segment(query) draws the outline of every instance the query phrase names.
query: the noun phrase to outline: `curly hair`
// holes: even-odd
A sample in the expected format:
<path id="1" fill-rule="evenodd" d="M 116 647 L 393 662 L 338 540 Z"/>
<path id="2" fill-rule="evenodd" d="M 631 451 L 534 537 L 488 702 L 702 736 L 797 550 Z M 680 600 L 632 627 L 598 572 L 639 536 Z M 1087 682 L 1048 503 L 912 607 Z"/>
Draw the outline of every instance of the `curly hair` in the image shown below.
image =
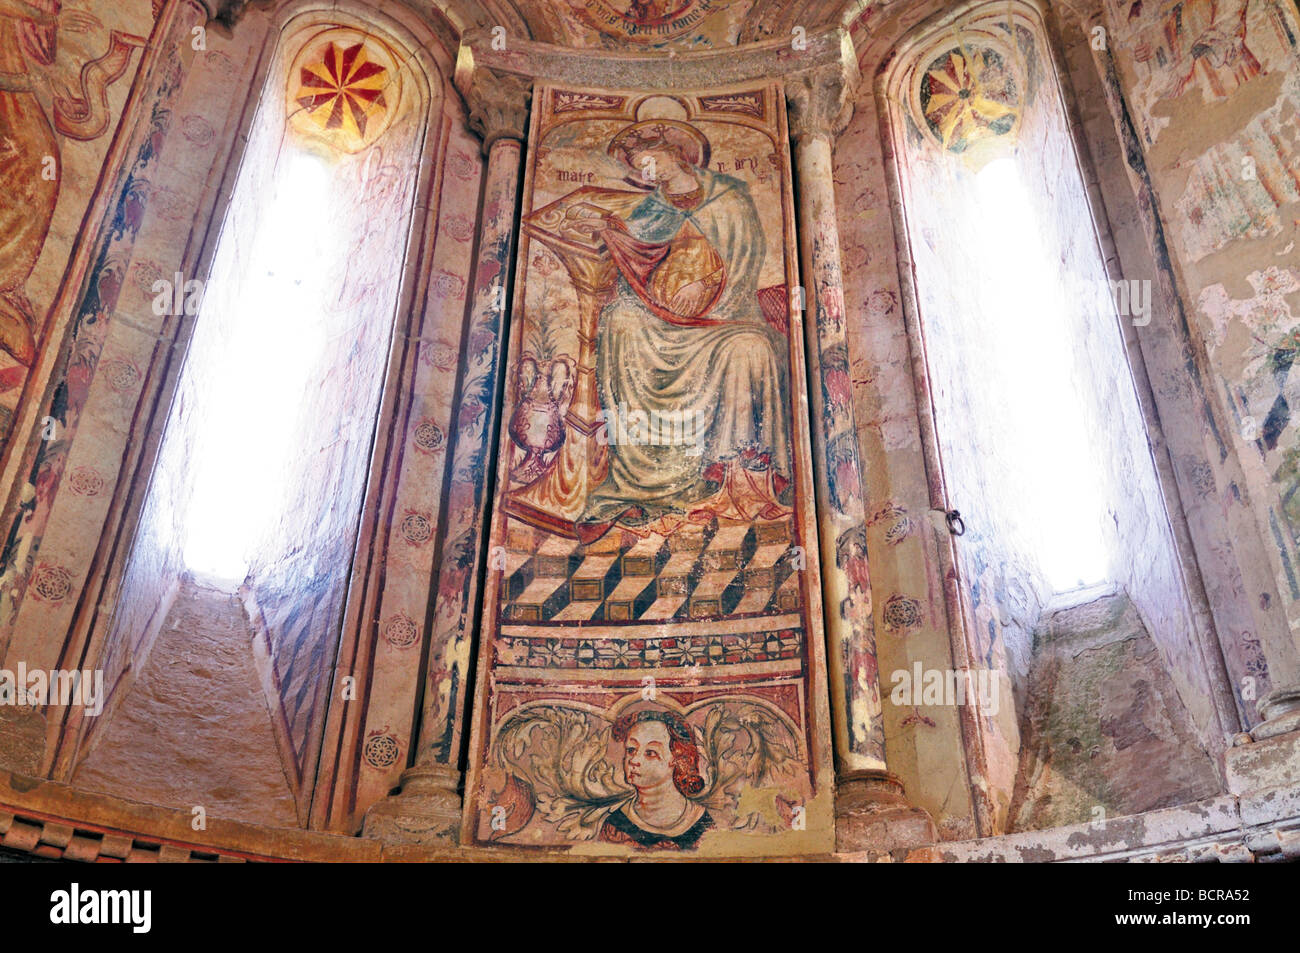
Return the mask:
<path id="1" fill-rule="evenodd" d="M 690 797 L 700 794 L 704 789 L 705 784 L 699 770 L 699 754 L 690 727 L 679 716 L 667 711 L 642 710 L 637 712 L 624 715 L 617 719 L 612 730 L 614 740 L 621 743 L 625 742 L 632 728 L 639 724 L 653 721 L 664 725 L 669 735 L 673 785 L 684 796 Z"/>

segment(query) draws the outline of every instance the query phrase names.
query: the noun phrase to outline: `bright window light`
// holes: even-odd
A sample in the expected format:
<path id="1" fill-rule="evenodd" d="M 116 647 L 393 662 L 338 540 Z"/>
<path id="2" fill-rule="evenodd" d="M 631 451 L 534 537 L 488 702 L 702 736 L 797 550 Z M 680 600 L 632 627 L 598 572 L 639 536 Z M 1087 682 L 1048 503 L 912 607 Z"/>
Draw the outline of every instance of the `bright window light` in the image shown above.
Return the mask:
<path id="1" fill-rule="evenodd" d="M 279 159 L 272 195 L 252 197 L 257 209 L 254 227 L 232 238 L 224 233 L 213 270 L 214 281 L 205 298 L 185 373 L 196 375 L 193 445 L 185 465 L 192 470 L 192 490 L 179 515 L 184 561 L 189 569 L 223 579 L 241 581 L 248 570 L 250 553 L 265 536 L 284 501 L 297 447 L 294 431 L 297 403 L 320 376 L 326 333 L 321 289 L 332 287 L 327 270 L 333 257 L 322 253 L 321 243 L 335 236 L 328 201 L 331 174 L 323 162 L 310 154 L 287 148 Z"/>
<path id="2" fill-rule="evenodd" d="M 1022 502 L 1025 527 L 1044 578 L 1058 593 L 1109 580 L 1111 556 L 1101 528 L 1107 517 L 1103 475 L 1098 463 L 1102 449 L 1092 446 L 1084 399 L 1072 386 L 1070 369 L 1079 358 L 1069 316 L 1068 290 L 1059 282 L 1060 263 L 1048 257 L 1056 252 L 1045 239 L 1014 158 L 995 159 L 977 173 L 974 206 L 988 240 L 973 244 L 981 281 L 982 314 L 997 316 L 980 330 L 991 338 L 989 350 L 1004 357 L 1000 367 L 972 368 L 1005 415 L 999 459 L 1012 463 L 1014 472 L 1007 474 Z"/>

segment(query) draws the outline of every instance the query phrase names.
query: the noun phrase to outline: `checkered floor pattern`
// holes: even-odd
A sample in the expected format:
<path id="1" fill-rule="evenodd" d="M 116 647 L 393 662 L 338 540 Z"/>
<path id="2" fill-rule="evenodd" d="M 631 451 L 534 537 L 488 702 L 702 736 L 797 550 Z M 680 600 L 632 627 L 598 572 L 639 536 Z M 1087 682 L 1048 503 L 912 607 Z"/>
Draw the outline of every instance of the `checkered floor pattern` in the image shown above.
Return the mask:
<path id="1" fill-rule="evenodd" d="M 588 546 L 509 520 L 503 597 L 503 621 L 509 623 L 663 621 L 788 613 L 800 609 L 797 549 L 790 544 L 793 534 L 789 518 L 736 525 L 685 526 L 666 539 L 655 534 L 640 540 L 616 530 Z"/>

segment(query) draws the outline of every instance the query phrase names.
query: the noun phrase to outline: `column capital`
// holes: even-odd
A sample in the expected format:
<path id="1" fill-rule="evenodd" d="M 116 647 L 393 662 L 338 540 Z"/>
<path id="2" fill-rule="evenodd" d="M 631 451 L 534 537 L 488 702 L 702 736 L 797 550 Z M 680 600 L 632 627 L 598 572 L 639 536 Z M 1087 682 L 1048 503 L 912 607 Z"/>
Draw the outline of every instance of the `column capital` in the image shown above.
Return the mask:
<path id="1" fill-rule="evenodd" d="M 499 71 L 478 65 L 463 82 L 461 89 L 468 107 L 470 128 L 483 139 L 483 152 L 487 153 L 495 141 L 505 138 L 524 141 L 528 118 L 533 84 L 531 78 Z"/>
<path id="2" fill-rule="evenodd" d="M 828 63 L 808 71 L 797 73 L 787 78 L 785 85 L 791 137 L 798 142 L 813 137 L 832 139 L 846 128 L 853 113 L 853 98 L 859 78 L 856 61 L 850 54 L 837 63 Z"/>

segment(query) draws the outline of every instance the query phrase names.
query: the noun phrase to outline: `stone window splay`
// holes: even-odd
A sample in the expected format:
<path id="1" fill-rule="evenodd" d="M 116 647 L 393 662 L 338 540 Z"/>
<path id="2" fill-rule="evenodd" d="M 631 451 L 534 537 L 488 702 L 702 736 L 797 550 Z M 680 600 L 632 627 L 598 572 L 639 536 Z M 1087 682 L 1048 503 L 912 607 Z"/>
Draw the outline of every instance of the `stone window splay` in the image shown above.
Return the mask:
<path id="1" fill-rule="evenodd" d="M 1046 35 L 1033 9 L 1018 3 L 965 7 L 915 38 L 881 85 L 895 147 L 897 182 L 909 270 L 914 347 L 924 355 L 924 382 L 935 433 L 928 465 L 940 475 L 961 587 L 960 609 L 973 668 L 998 673 L 1005 703 L 982 719 L 992 787 L 1007 796 L 1036 768 L 1024 761 L 1031 744 L 1065 746 L 1066 739 L 1039 738 L 1026 710 L 1039 656 L 1056 635 L 1054 613 L 1097 602 L 1100 615 L 1125 622 L 1153 642 L 1183 696 L 1173 720 L 1187 720 L 1182 706 L 1210 721 L 1208 687 L 1199 665 L 1191 606 L 1124 341 L 1123 322 L 1142 327 L 1151 320 L 1151 282 L 1108 276 Z M 1069 816 L 1053 816 L 1053 824 L 1090 820 L 1087 803 L 1080 801 Z M 1208 763 L 1187 789 L 1215 790 Z M 1066 626 L 1070 632 L 1107 628 L 1091 619 Z M 1096 794 L 1094 801 L 1113 811 L 1122 806 Z M 1090 698 L 1098 706 L 1107 689 L 1103 684 Z M 1124 812 L 1148 808 L 1124 802 Z"/>
<path id="2" fill-rule="evenodd" d="M 184 797 L 216 814 L 287 825 L 301 824 L 309 799 L 372 462 L 371 457 L 399 312 L 426 129 L 422 93 L 396 48 L 377 33 L 307 18 L 309 24 L 283 32 L 261 95 L 206 280 L 185 282 L 181 302 L 195 321 L 122 584 L 109 644 L 133 657 L 139 671 L 114 723 L 106 724 L 77 771 L 80 784 L 117 793 L 129 782 L 137 798 L 166 803 Z M 130 722 L 156 721 L 156 751 L 129 738 Z M 173 295 L 160 294 L 157 306 L 175 307 Z"/>

